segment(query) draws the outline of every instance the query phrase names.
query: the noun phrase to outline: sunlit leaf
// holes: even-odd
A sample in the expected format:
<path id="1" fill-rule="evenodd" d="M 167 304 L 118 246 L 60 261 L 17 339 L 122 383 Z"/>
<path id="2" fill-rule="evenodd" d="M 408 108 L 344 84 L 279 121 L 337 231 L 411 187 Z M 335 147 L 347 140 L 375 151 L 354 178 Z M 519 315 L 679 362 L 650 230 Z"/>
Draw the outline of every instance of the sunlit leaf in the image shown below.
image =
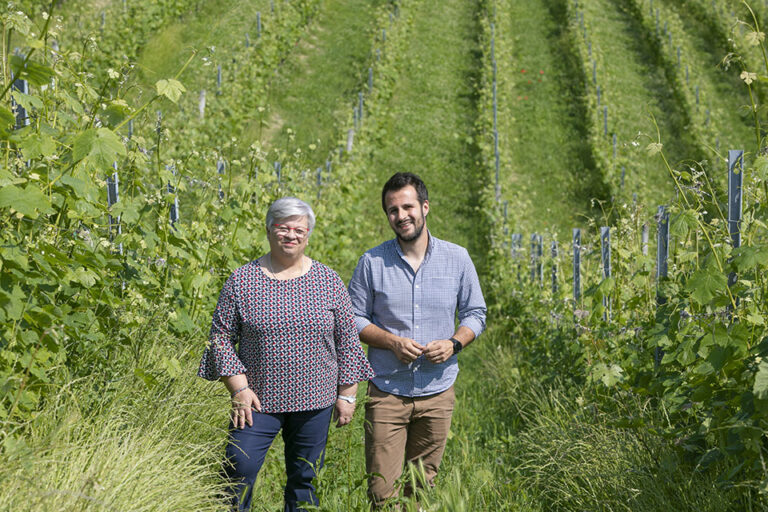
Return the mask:
<path id="1" fill-rule="evenodd" d="M 25 188 L 20 188 L 13 185 L 8 185 L 0 189 L 0 208 L 11 208 L 29 218 L 37 218 L 39 212 L 46 214 L 54 212 L 47 197 L 36 185 L 29 185 Z"/>
<path id="2" fill-rule="evenodd" d="M 164 96 L 174 103 L 176 103 L 183 93 L 186 91 L 183 85 L 178 81 L 174 79 L 161 79 L 155 84 L 158 95 Z"/>
<path id="3" fill-rule="evenodd" d="M 99 167 L 104 168 L 109 168 L 118 157 L 126 155 L 125 147 L 119 137 L 113 132 L 107 128 L 102 127 L 97 129 L 93 128 L 84 131 L 75 141 L 73 147 L 73 159 L 76 161 L 86 158 Z"/>
<path id="4" fill-rule="evenodd" d="M 768 399 L 768 360 L 764 360 L 760 362 L 757 373 L 756 372 L 753 388 L 753 392 L 757 398 L 765 400 Z"/>

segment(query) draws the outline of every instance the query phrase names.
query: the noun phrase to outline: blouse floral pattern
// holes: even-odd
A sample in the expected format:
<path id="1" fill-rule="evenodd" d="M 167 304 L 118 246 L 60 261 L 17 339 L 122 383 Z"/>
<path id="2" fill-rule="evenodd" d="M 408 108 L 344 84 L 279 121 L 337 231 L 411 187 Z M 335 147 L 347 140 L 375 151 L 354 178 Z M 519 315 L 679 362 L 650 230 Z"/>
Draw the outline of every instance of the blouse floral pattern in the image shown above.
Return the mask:
<path id="1" fill-rule="evenodd" d="M 256 260 L 239 268 L 227 280 L 221 292 L 213 316 L 208 345 L 202 357 L 198 375 L 209 380 L 216 380 L 223 376 L 246 374 L 249 385 L 259 397 L 264 413 L 296 412 L 325 408 L 335 403 L 338 385 L 348 385 L 372 378 L 374 373 L 366 358 L 357 333 L 349 296 L 341 278 L 328 266 L 313 260 L 310 269 L 304 275 L 288 280 L 278 280 L 267 276 Z"/>

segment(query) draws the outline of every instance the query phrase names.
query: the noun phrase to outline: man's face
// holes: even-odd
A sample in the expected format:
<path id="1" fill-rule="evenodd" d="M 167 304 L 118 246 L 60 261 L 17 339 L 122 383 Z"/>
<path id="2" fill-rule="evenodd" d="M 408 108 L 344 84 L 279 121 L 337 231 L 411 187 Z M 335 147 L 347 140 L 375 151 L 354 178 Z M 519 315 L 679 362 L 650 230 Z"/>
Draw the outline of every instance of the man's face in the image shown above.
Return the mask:
<path id="1" fill-rule="evenodd" d="M 401 189 L 388 192 L 385 196 L 385 209 L 389 223 L 399 240 L 408 242 L 417 239 L 421 234 L 425 225 L 425 218 L 429 208 L 429 204 L 426 200 L 423 205 L 418 202 L 418 194 L 413 186 L 409 185 Z"/>

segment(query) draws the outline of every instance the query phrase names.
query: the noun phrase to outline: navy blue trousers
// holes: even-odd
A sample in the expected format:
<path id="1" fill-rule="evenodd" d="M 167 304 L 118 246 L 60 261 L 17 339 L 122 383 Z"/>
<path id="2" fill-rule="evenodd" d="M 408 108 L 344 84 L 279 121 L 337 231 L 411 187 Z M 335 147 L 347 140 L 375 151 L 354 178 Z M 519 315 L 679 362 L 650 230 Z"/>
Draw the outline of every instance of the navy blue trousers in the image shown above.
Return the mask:
<path id="1" fill-rule="evenodd" d="M 254 484 L 258 473 L 264 462 L 267 452 L 278 432 L 282 429 L 287 480 L 284 492 L 284 512 L 291 512 L 305 510 L 297 507 L 299 502 L 306 502 L 315 505 L 319 504 L 312 481 L 316 472 L 323 465 L 328 432 L 333 406 L 324 409 L 308 411 L 281 413 L 261 413 L 253 412 L 253 425 L 238 429 L 230 426 L 230 437 L 226 450 L 227 462 L 227 475 L 234 484 L 233 509 L 242 512 L 250 510 Z"/>

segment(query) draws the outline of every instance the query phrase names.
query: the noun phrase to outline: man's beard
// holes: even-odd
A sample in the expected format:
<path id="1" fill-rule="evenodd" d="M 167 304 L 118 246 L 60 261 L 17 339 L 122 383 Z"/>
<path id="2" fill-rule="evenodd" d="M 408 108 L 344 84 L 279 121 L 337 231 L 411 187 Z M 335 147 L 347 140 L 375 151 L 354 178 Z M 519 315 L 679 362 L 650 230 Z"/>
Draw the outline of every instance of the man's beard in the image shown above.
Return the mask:
<path id="1" fill-rule="evenodd" d="M 425 226 L 425 222 L 422 216 L 422 222 L 420 226 L 416 227 L 416 224 L 414 223 L 415 228 L 413 234 L 407 236 L 403 236 L 398 232 L 396 230 L 396 235 L 398 239 L 405 242 L 409 242 L 414 240 L 418 238 L 421 234 Z"/>

